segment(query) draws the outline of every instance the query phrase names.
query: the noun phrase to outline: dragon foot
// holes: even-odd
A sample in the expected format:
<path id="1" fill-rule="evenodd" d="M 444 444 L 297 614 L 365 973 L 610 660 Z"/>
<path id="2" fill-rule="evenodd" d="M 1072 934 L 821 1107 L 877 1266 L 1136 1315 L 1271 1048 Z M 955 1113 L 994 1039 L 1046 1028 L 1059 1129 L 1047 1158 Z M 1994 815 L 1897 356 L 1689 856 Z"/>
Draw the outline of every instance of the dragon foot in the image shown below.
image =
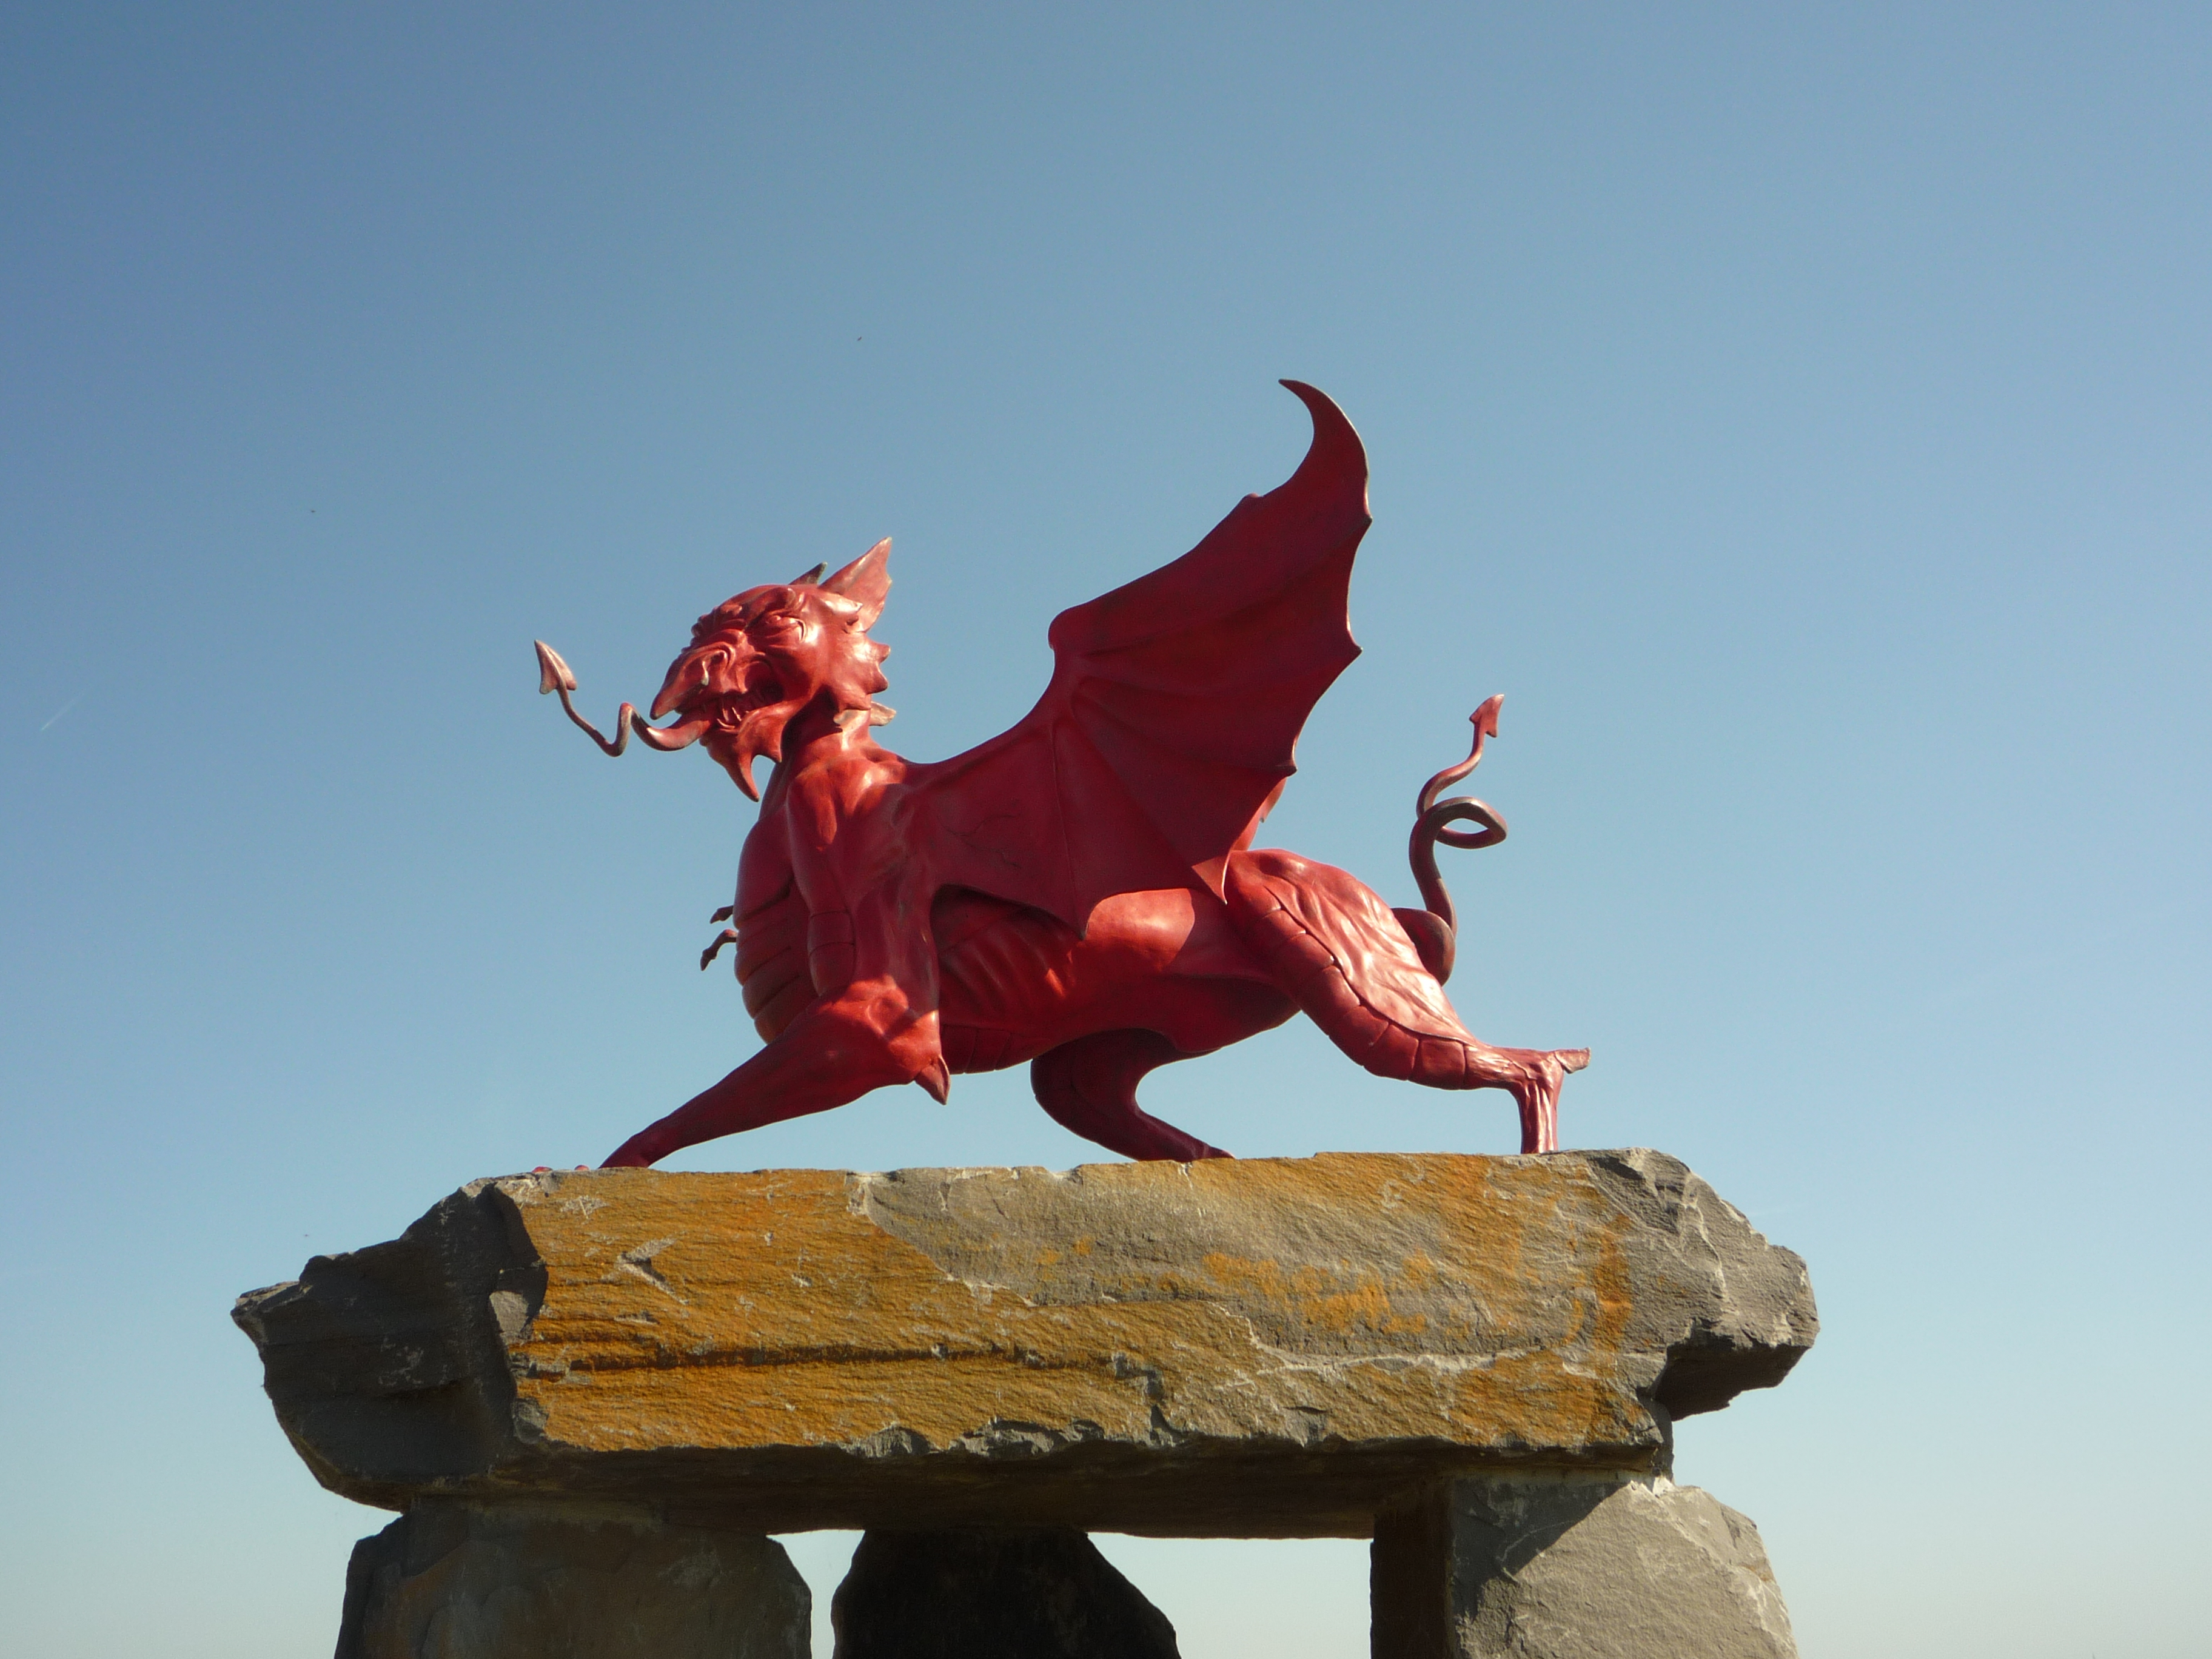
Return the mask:
<path id="1" fill-rule="evenodd" d="M 725 946 L 736 942 L 739 936 L 737 929 L 726 927 L 702 953 L 699 965 L 702 971 L 705 971 L 713 963 Z M 718 917 L 727 912 L 718 912 Z"/>
<path id="2" fill-rule="evenodd" d="M 1506 1085 L 1518 1103 L 1522 1129 L 1522 1154 L 1549 1154 L 1559 1149 L 1557 1119 L 1559 1098 L 1565 1077 L 1589 1066 L 1591 1051 L 1583 1048 L 1547 1052 L 1512 1051 L 1512 1058 L 1519 1062 L 1520 1078 Z"/>

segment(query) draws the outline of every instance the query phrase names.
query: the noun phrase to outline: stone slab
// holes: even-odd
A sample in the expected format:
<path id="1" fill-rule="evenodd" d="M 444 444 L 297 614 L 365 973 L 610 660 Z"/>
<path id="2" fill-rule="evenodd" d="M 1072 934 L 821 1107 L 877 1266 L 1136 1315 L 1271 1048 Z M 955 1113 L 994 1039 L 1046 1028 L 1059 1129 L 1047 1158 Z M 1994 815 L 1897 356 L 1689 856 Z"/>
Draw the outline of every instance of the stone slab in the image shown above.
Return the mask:
<path id="1" fill-rule="evenodd" d="M 1634 1150 L 1506 1158 L 1382 1154 L 1034 1169 L 685 1175 L 635 1170 L 537 1175 L 471 1182 L 394 1242 L 310 1262 L 299 1280 L 241 1297 L 234 1316 L 260 1346 L 278 1419 L 323 1484 L 357 1500 L 399 1509 L 418 1498 L 586 1497 L 653 1503 L 672 1518 L 758 1531 L 987 1523 L 1185 1535 L 1363 1535 L 1394 1497 L 1441 1475 L 1525 1465 L 1663 1471 L 1674 1419 L 1779 1381 L 1814 1339 L 1817 1320 L 1802 1261 L 1770 1243 L 1676 1159 Z"/>

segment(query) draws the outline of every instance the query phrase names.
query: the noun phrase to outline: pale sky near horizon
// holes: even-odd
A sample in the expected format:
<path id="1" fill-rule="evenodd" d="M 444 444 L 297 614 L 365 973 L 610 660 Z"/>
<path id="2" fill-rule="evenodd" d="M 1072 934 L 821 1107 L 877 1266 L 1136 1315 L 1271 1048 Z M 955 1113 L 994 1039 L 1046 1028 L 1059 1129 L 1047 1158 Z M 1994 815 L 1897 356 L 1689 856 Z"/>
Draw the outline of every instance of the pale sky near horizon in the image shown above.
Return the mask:
<path id="1" fill-rule="evenodd" d="M 2212 13 L 2184 5 L 999 8 L 116 6 L 0 8 L 0 1108 L 20 1160 L 2 1212 L 0 1651 L 47 1659 L 319 1653 L 334 1636 L 348 1547 L 387 1518 L 320 1492 L 274 1425 L 229 1300 L 328 1251 L 386 1239 L 466 1178 L 596 1159 L 752 1049 L 732 981 L 695 968 L 752 811 L 702 756 L 599 757 L 534 690 L 533 636 L 562 650 L 595 719 L 649 693 L 702 609 L 894 535 L 889 742 L 936 759 L 1011 724 L 1043 684 L 1050 616 L 1183 551 L 1243 494 L 1280 482 L 1306 436 L 1284 374 L 1328 390 L 1367 441 L 1376 516 L 1351 595 L 1363 655 L 1320 706 L 1267 838 L 1354 870 L 1401 904 L 1410 800 L 1492 690 L 1508 697 L 1480 784 L 1513 839 L 1449 869 L 1469 921 L 1454 1000 L 1492 1042 L 1594 1048 L 1565 1097 L 1566 1143 L 1667 1149 L 1811 1264 L 1824 1334 L 1785 1385 L 1682 1426 L 1678 1470 L 1759 1523 L 1808 1659 L 2183 1659 L 2203 1650 L 2209 989 L 2207 692 L 2212 690 Z M 1147 1084 L 1160 1115 L 1241 1154 L 1514 1148 L 1511 1103 L 1369 1079 L 1303 1022 Z M 1364 1652 L 1364 1546 L 1101 1541 L 1179 1626 L 1186 1659 Z M 1082 1163 L 1101 1156 L 1042 1117 L 1018 1073 L 957 1079 L 949 1108 L 908 1089 L 683 1154 L 672 1168 Z M 824 1607 L 849 1537 L 793 1543 Z"/>

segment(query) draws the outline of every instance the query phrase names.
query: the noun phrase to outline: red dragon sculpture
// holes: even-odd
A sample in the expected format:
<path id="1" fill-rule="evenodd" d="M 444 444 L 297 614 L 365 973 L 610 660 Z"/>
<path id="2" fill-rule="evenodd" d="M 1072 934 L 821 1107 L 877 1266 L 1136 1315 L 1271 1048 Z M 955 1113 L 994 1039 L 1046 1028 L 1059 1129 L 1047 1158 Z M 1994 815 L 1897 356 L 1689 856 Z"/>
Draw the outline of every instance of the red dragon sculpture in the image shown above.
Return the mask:
<path id="1" fill-rule="evenodd" d="M 939 763 L 909 762 L 876 743 L 888 648 L 869 638 L 889 592 L 887 540 L 841 570 L 745 591 L 699 618 L 652 707 L 658 729 L 623 703 L 610 742 L 574 708 L 574 678 L 556 653 L 538 643 L 542 684 L 608 754 L 620 755 L 631 734 L 659 750 L 700 743 L 762 811 L 741 854 L 736 896 L 701 967 L 732 942 L 744 1004 L 767 1045 L 728 1075 L 617 1148 L 609 1166 L 643 1166 L 697 1142 L 842 1105 L 878 1087 L 916 1082 L 942 1103 L 952 1075 L 1030 1063 L 1036 1098 L 1067 1129 L 1131 1158 L 1187 1160 L 1228 1155 L 1141 1110 L 1136 1085 L 1149 1071 L 1276 1027 L 1301 1010 L 1370 1073 L 1443 1089 L 1504 1088 L 1518 1101 L 1523 1152 L 1554 1151 L 1559 1090 L 1589 1052 L 1491 1048 L 1462 1027 L 1441 989 L 1452 965 L 1455 921 L 1433 848 L 1493 845 L 1506 827 L 1482 802 L 1437 797 L 1476 766 L 1502 698 L 1477 711 L 1473 752 L 1421 790 L 1411 855 L 1426 909 L 1394 909 L 1345 871 L 1249 843 L 1293 769 L 1294 743 L 1312 706 L 1358 653 L 1346 623 L 1349 571 L 1369 520 L 1364 450 L 1344 414 L 1312 386 L 1285 381 L 1311 412 L 1315 437 L 1297 471 L 1273 493 L 1247 498 L 1182 559 L 1059 616 L 1049 631 L 1056 669 L 1036 708 L 999 738 Z M 760 756 L 776 765 L 763 797 L 751 771 Z"/>

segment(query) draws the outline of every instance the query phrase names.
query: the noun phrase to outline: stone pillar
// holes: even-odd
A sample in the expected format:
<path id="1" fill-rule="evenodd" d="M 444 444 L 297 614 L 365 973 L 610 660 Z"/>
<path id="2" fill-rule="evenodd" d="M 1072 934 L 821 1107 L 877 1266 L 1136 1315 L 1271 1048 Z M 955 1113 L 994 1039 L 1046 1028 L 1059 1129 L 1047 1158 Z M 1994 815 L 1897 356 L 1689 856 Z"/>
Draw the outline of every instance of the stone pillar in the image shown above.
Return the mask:
<path id="1" fill-rule="evenodd" d="M 780 1545 L 759 1535 L 679 1527 L 577 1509 L 426 1503 L 356 1547 L 349 1565 L 336 1659 L 809 1659 L 811 1593 Z"/>
<path id="2" fill-rule="evenodd" d="M 1100 1553 L 1085 1533 L 1067 1528 L 1007 1529 L 973 1528 L 921 1532 L 868 1531 L 831 1603 L 836 1659 L 1178 1659 L 1176 1636 L 1170 1622 Z"/>
<path id="3" fill-rule="evenodd" d="M 1784 1603 L 1753 1522 L 1698 1488 L 1676 1486 L 1662 1477 L 1534 1475 L 1460 1480 L 1436 1486 L 1378 1517 L 1371 1554 L 1373 1659 L 1784 1659 L 1797 1654 Z"/>

